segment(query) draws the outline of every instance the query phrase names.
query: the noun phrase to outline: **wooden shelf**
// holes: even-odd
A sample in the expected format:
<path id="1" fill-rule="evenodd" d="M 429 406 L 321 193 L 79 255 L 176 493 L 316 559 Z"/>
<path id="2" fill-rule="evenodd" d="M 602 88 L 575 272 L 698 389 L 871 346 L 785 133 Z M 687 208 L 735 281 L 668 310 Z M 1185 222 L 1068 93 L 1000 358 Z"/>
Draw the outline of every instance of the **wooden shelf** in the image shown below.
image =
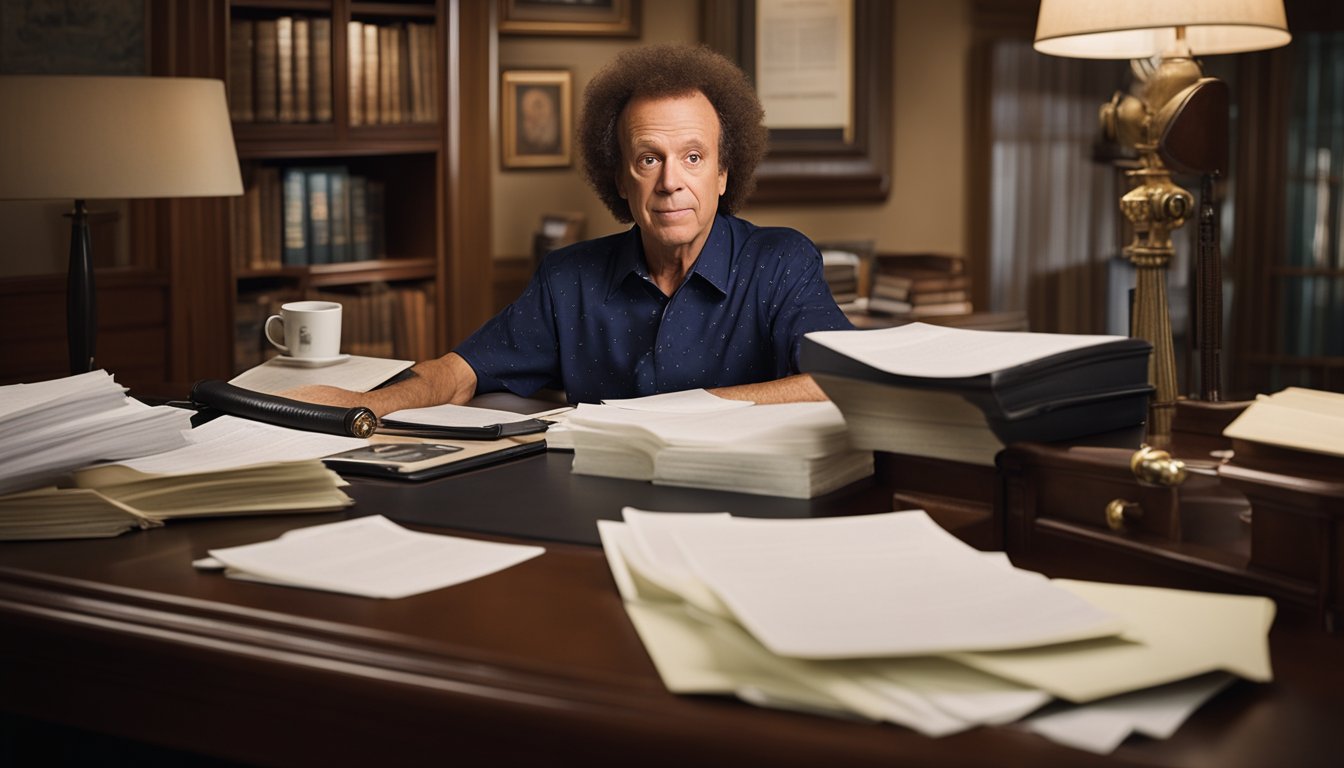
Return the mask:
<path id="1" fill-rule="evenodd" d="M 352 2 L 350 6 L 351 17 L 384 17 L 433 19 L 435 15 L 435 6 L 429 2 L 421 4 L 405 2 L 392 3 L 391 2 Z"/>
<path id="2" fill-rule="evenodd" d="M 1271 268 L 1271 274 L 1277 277 L 1344 277 L 1344 268 L 1277 265 Z"/>
<path id="3" fill-rule="evenodd" d="M 390 282 L 411 280 L 432 279 L 436 273 L 435 259 L 430 258 L 421 259 L 394 259 L 315 265 L 308 268 L 309 285 L 315 287 L 325 287 L 356 284 L 378 281 Z"/>

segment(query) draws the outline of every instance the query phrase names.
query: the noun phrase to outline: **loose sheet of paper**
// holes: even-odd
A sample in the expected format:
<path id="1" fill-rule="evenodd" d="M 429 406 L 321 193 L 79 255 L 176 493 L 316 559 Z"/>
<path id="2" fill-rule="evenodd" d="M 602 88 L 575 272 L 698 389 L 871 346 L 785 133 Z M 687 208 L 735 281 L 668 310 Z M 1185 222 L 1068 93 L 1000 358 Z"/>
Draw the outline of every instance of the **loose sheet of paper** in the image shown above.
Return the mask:
<path id="1" fill-rule="evenodd" d="M 667 413 L 709 413 L 736 409 L 753 405 L 752 401 L 727 399 L 716 396 L 703 389 L 695 389 L 675 392 L 671 392 L 636 398 L 618 399 L 603 399 L 602 404 L 629 410 L 651 411 Z"/>
<path id="2" fill-rule="evenodd" d="M 351 355 L 347 360 L 327 366 L 307 367 L 273 358 L 234 377 L 229 383 L 252 391 L 269 394 L 276 394 L 284 390 L 307 385 L 331 385 L 358 392 L 367 392 L 415 364 L 411 361 Z"/>
<path id="3" fill-rule="evenodd" d="M 1005 569 L 983 559 L 980 554 L 941 529 L 922 510 L 853 517 L 798 520 L 731 519 L 719 525 L 689 527 L 675 535 L 693 572 L 729 607 L 738 621 L 775 654 L 799 658 L 828 659 L 935 654 L 961 650 L 1018 648 L 1114 635 L 1124 627 L 1116 617 L 1028 572 Z"/>
<path id="4" fill-rule="evenodd" d="M 237 468 L 265 463 L 314 459 L 368 445 L 368 440 L 291 429 L 226 415 L 222 415 L 188 432 L 189 445 L 171 451 L 118 462 L 116 466 L 123 466 L 141 472 L 153 474 L 198 473 Z"/>
<path id="5" fill-rule="evenodd" d="M 387 414 L 383 420 L 438 427 L 483 427 L 527 420 L 532 417 L 507 411 L 450 404 L 444 404 L 422 408 L 404 409 Z"/>
<path id="6" fill-rule="evenodd" d="M 1109 698 L 1091 704 L 1053 708 L 1025 720 L 1025 727 L 1053 741 L 1075 748 L 1101 754 L 1109 754 L 1132 733 L 1137 732 L 1155 739 L 1168 739 L 1188 717 L 1214 695 L 1233 681 L 1233 676 L 1223 673 L 1213 673 L 1166 685 Z"/>
<path id="7" fill-rule="evenodd" d="M 928 378 L 954 378 L 978 376 L 1006 369 L 1057 354 L 1122 339 L 1118 336 L 1082 335 L 971 330 L 936 326 L 922 323 L 913 323 L 892 328 L 862 331 L 818 331 L 807 334 L 807 338 L 873 368 L 897 375 Z"/>
<path id="8" fill-rule="evenodd" d="M 275 540 L 242 546 L 211 550 L 208 554 L 241 576 L 274 583 L 368 597 L 396 599 L 462 583 L 514 566 L 545 552 L 542 547 L 507 544 L 410 531 L 378 515 L 290 531 Z"/>
<path id="9" fill-rule="evenodd" d="M 1214 671 L 1227 671 L 1253 681 L 1265 682 L 1272 678 L 1267 636 L 1276 609 L 1272 600 L 1263 597 L 1217 594 L 1137 586 L 1062 580 L 1053 583 L 1090 603 L 1121 617 L 1127 625 L 1122 637 L 1060 646 L 988 653 L 957 653 L 952 658 L 981 670 L 1045 690 L 1070 701 L 1085 702 Z"/>

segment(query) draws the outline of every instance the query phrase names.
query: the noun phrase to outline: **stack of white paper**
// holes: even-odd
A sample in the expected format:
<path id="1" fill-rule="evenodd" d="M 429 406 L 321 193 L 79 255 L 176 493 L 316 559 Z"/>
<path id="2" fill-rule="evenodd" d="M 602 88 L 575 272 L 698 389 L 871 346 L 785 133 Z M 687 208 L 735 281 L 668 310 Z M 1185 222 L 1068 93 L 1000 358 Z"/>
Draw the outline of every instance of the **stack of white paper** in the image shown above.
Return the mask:
<path id="1" fill-rule="evenodd" d="M 618 404 L 581 405 L 569 414 L 566 422 L 575 452 L 574 473 L 652 481 L 656 484 L 722 489 L 738 492 L 804 498 L 820 495 L 872 474 L 872 452 L 851 450 L 844 420 L 833 404 L 826 402 L 755 405 L 705 396 L 732 406 L 698 411 L 678 400 L 660 396 L 661 402 L 622 401 Z"/>
<path id="2" fill-rule="evenodd" d="M 0 497 L 0 540 L 113 536 L 130 529 L 152 527 L 177 517 L 324 511 L 346 507 L 353 502 L 341 489 L 345 482 L 320 462 L 320 457 L 369 444 L 366 440 L 295 430 L 223 415 L 178 437 L 187 444 L 155 454 L 85 467 L 71 473 L 72 488 L 52 488 Z"/>
<path id="3" fill-rule="evenodd" d="M 0 442 L 0 494 L 50 484 L 63 474 L 99 460 L 117 460 L 161 452 L 185 445 L 192 412 L 166 406 L 150 407 L 126 397 L 124 389 L 105 371 L 99 370 L 50 381 L 0 387 L 0 433 L 7 438 Z"/>
<path id="4" fill-rule="evenodd" d="M 627 611 L 667 687 L 675 693 L 727 693 L 759 705 L 848 715 L 900 724 L 931 736 L 1023 720 L 1032 731 L 1074 747 L 1106 753 L 1132 732 L 1163 739 L 1234 675 L 1261 682 L 1271 679 L 1266 638 L 1274 610 L 1268 599 L 1048 579 L 1013 568 L 1004 557 L 976 552 L 942 530 L 922 512 L 811 520 L 750 520 L 718 515 L 643 512 L 626 508 L 623 523 L 599 521 L 602 542 Z"/>

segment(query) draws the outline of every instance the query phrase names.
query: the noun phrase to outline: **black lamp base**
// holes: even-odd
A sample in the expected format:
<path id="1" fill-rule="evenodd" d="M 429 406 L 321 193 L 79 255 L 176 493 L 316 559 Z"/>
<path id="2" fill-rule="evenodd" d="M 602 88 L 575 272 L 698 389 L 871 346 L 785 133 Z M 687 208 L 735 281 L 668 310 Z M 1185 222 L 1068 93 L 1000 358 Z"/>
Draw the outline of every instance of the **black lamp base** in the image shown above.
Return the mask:
<path id="1" fill-rule="evenodd" d="M 88 223 L 88 212 L 84 200 L 76 200 L 72 212 L 67 214 L 71 219 L 71 237 L 69 257 L 67 291 L 67 328 L 70 369 L 72 375 L 93 370 L 96 332 L 96 307 L 90 234 Z"/>

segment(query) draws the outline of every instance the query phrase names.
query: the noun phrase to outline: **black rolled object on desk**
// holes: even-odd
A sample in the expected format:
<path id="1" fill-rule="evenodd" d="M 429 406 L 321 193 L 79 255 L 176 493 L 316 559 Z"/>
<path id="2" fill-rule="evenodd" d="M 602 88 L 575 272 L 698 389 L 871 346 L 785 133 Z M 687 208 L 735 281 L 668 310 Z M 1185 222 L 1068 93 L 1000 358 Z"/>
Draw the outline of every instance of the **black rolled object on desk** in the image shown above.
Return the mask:
<path id="1" fill-rule="evenodd" d="M 370 409 L 363 406 L 351 408 L 313 404 L 244 389 L 219 380 L 208 379 L 196 382 L 189 397 L 194 404 L 236 416 L 295 429 L 364 438 L 371 436 L 378 426 L 378 419 Z"/>

